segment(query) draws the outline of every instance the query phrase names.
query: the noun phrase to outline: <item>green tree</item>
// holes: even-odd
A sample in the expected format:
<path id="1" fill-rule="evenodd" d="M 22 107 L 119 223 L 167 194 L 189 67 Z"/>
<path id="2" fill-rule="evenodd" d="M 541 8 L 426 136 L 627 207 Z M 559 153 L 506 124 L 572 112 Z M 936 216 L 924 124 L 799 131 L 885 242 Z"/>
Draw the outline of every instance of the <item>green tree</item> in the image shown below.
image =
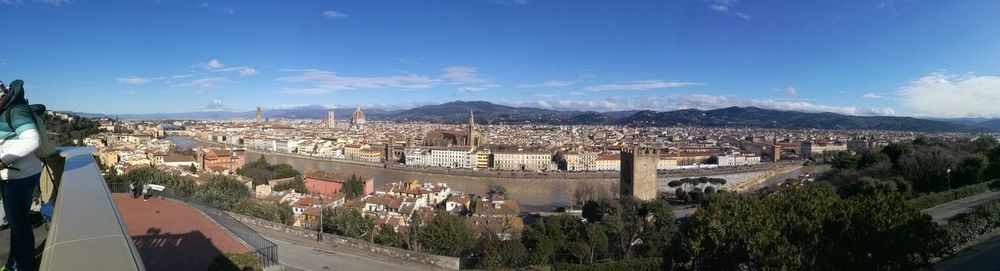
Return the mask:
<path id="1" fill-rule="evenodd" d="M 382 225 L 376 232 L 374 239 L 375 243 L 388 246 L 403 248 L 407 248 L 407 246 L 404 234 L 398 232 L 391 227 L 387 225 Z"/>
<path id="2" fill-rule="evenodd" d="M 840 169 L 852 169 L 856 167 L 860 158 L 847 152 L 838 152 L 833 158 L 830 162 L 833 168 Z"/>
<path id="3" fill-rule="evenodd" d="M 424 250 L 435 254 L 456 257 L 461 256 L 473 245 L 473 233 L 463 219 L 459 217 L 446 212 L 439 212 L 431 219 L 426 222 L 420 229 L 419 242 Z"/>
<path id="4" fill-rule="evenodd" d="M 981 136 L 972 142 L 977 150 L 984 151 L 988 151 L 1000 145 L 995 137 L 991 136 Z"/>
<path id="5" fill-rule="evenodd" d="M 866 181 L 866 188 L 858 189 L 858 193 L 845 199 L 840 198 L 829 185 L 812 185 L 805 188 L 790 188 L 775 194 L 747 196 L 724 193 L 720 198 L 700 208 L 685 227 L 678 242 L 681 253 L 663 255 L 680 255 L 679 259 L 672 259 L 676 267 L 684 269 L 713 270 L 759 269 L 824 270 L 909 270 L 927 268 L 932 258 L 943 255 L 946 251 L 943 232 L 925 216 L 908 205 L 894 183 Z"/>
<path id="6" fill-rule="evenodd" d="M 523 244 L 517 240 L 510 240 L 504 241 L 483 239 L 477 250 L 483 255 L 479 263 L 479 268 L 487 270 L 498 270 L 516 268 L 524 266 L 527 262 L 529 256 L 527 250 Z"/>
<path id="7" fill-rule="evenodd" d="M 893 170 L 901 170 L 901 158 L 906 155 L 913 152 L 914 148 L 912 144 L 908 143 L 892 143 L 882 148 L 881 152 L 887 155 L 890 159 L 893 165 Z"/>
<path id="8" fill-rule="evenodd" d="M 504 196 L 504 197 L 508 196 L 507 194 L 507 190 L 505 186 L 498 184 L 490 184 L 487 193 L 487 197 L 491 197 L 494 195 Z"/>
<path id="9" fill-rule="evenodd" d="M 310 193 L 306 186 L 302 177 L 300 176 L 295 176 L 293 180 L 283 183 L 276 184 L 271 190 L 278 191 L 287 191 L 293 188 L 297 192 L 305 194 Z"/>
<path id="10" fill-rule="evenodd" d="M 985 180 L 985 175 L 988 165 L 987 157 L 981 154 L 972 154 L 964 159 L 958 164 L 956 169 L 953 173 L 953 185 L 958 186 L 980 183 Z"/>
<path id="11" fill-rule="evenodd" d="M 323 224 L 323 232 L 332 233 L 353 238 L 360 238 L 371 239 L 366 237 L 374 231 L 374 221 L 370 218 L 366 217 L 356 208 L 327 208 L 323 210 L 324 219 Z"/>
<path id="12" fill-rule="evenodd" d="M 215 175 L 208 182 L 201 186 L 197 190 L 194 195 L 212 206 L 224 210 L 231 210 L 243 199 L 250 197 L 250 192 L 243 184 L 236 180 L 227 176 Z"/>
<path id="13" fill-rule="evenodd" d="M 268 201 L 263 201 L 251 198 L 243 198 L 238 201 L 233 208 L 233 212 L 283 224 L 290 225 L 294 222 L 293 213 L 290 206 Z"/>
<path id="14" fill-rule="evenodd" d="M 915 190 L 919 192 L 933 192 L 945 190 L 947 187 L 947 171 L 954 163 L 954 159 L 950 153 L 944 148 L 937 146 L 921 148 L 911 153 L 904 155 L 901 159 L 901 168 L 905 179 L 912 182 Z"/>
<path id="15" fill-rule="evenodd" d="M 359 176 L 352 174 L 348 180 L 341 189 L 341 193 L 344 193 L 347 199 L 353 199 L 360 196 L 364 195 L 365 182 L 363 178 Z"/>

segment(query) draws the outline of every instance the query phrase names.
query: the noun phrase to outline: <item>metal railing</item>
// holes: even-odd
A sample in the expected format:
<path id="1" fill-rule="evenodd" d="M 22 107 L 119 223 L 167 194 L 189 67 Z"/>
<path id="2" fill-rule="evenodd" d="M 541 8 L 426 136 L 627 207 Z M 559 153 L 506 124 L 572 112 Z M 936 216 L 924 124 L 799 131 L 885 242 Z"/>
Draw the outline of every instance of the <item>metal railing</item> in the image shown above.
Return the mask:
<path id="1" fill-rule="evenodd" d="M 234 218 L 226 212 L 214 207 L 210 204 L 188 193 L 168 188 L 163 191 L 152 191 L 154 196 L 167 198 L 183 202 L 197 209 L 235 235 L 241 240 L 252 247 L 252 252 L 257 258 L 262 268 L 279 265 L 278 258 L 278 249 L 276 244 L 264 238 L 256 231 Z M 131 193 L 128 183 L 107 183 L 108 187 L 111 193 Z M 141 187 L 143 184 L 137 182 L 136 186 Z"/>

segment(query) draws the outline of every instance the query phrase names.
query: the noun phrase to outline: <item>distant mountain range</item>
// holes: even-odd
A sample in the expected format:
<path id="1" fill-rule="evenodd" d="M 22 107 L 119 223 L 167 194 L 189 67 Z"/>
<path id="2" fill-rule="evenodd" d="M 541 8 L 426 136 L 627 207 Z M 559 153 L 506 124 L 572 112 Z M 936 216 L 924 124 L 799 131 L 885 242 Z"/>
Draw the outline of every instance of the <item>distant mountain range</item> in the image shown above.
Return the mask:
<path id="1" fill-rule="evenodd" d="M 1000 130 L 1000 119 L 924 119 L 909 117 L 869 116 L 853 116 L 830 113 L 811 113 L 765 109 L 753 107 L 733 107 L 710 110 L 688 109 L 669 111 L 617 111 L 613 112 L 567 111 L 500 105 L 482 101 L 457 101 L 434 105 L 427 105 L 404 110 L 362 109 L 369 120 L 388 120 L 406 122 L 464 123 L 468 121 L 469 111 L 475 111 L 476 123 L 497 124 L 532 124 L 663 126 L 749 127 L 796 129 L 855 129 L 938 132 Z M 251 119 L 255 117 L 255 111 L 234 112 L 226 111 L 208 111 L 204 112 L 149 114 L 127 114 L 114 116 L 102 114 L 74 113 L 86 117 L 116 117 L 124 119 L 148 119 L 153 120 L 176 119 Z M 330 109 L 320 106 L 307 106 L 297 108 L 264 110 L 264 117 L 287 119 L 324 119 Z M 355 109 L 334 109 L 337 119 L 348 119 Z"/>

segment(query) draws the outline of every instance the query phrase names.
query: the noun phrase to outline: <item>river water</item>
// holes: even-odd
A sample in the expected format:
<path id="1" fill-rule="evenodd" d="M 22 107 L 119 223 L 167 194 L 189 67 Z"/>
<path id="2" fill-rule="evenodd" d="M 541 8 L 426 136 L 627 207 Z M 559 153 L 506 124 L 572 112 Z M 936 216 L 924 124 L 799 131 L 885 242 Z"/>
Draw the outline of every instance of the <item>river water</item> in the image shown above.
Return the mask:
<path id="1" fill-rule="evenodd" d="M 605 196 L 612 196 L 617 193 L 617 179 L 577 179 L 531 178 L 520 179 L 483 176 L 460 176 L 437 173 L 416 172 L 333 161 L 312 159 L 284 155 L 268 154 L 248 151 L 246 161 L 254 161 L 263 155 L 269 163 L 286 163 L 303 173 L 316 170 L 360 175 L 373 178 L 376 187 L 393 182 L 414 180 L 433 183 L 445 183 L 454 190 L 477 194 L 484 194 L 492 184 L 504 185 L 510 198 L 518 201 L 523 211 L 548 211 L 571 204 L 578 188 Z M 734 183 L 755 178 L 766 178 L 774 180 L 784 180 L 785 176 L 796 175 L 798 173 L 775 174 L 776 176 L 761 176 L 759 172 L 718 175 Z M 167 137 L 178 146 L 191 148 L 201 144 L 187 137 Z M 669 191 L 665 188 L 667 182 L 678 178 L 660 176 L 659 181 L 660 191 Z"/>

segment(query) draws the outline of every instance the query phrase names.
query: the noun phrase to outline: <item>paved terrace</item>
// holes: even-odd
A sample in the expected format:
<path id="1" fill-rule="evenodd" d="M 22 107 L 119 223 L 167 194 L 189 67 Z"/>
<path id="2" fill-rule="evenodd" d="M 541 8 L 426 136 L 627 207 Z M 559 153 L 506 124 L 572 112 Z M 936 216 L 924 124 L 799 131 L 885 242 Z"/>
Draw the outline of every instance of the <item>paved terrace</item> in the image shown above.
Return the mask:
<path id="1" fill-rule="evenodd" d="M 126 226 L 147 270 L 206 270 L 216 256 L 226 253 L 244 253 L 249 251 L 248 247 L 198 210 L 184 203 L 169 199 L 160 199 L 154 198 L 144 202 L 141 198 L 135 199 L 126 194 L 113 194 L 113 199 L 118 207 Z"/>

